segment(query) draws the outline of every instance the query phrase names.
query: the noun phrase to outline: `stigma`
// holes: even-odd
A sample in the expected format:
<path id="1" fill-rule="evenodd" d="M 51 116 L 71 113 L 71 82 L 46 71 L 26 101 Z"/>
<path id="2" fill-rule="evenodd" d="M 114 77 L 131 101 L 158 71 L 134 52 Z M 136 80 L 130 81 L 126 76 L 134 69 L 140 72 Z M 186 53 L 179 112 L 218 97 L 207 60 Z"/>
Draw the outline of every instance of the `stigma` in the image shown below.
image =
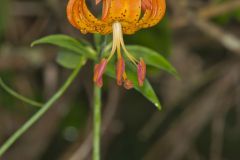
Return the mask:
<path id="1" fill-rule="evenodd" d="M 113 34 L 112 48 L 110 53 L 108 57 L 101 60 L 99 64 L 96 64 L 94 71 L 94 82 L 95 82 L 97 86 L 102 87 L 103 83 L 102 81 L 102 77 L 103 75 L 108 62 L 110 61 L 115 54 L 116 53 L 117 54 L 116 71 L 116 76 L 117 84 L 120 86 L 124 85 L 124 88 L 128 89 L 132 89 L 134 86 L 132 81 L 128 79 L 127 72 L 126 74 L 125 67 L 125 62 L 124 57 L 126 57 L 132 64 L 136 66 L 138 79 L 138 84 L 139 86 L 143 86 L 145 80 L 146 72 L 146 65 L 143 59 L 141 57 L 140 60 L 136 59 L 127 49 L 124 42 L 123 37 L 123 35 L 122 26 L 120 22 L 114 22 L 112 26 Z"/>

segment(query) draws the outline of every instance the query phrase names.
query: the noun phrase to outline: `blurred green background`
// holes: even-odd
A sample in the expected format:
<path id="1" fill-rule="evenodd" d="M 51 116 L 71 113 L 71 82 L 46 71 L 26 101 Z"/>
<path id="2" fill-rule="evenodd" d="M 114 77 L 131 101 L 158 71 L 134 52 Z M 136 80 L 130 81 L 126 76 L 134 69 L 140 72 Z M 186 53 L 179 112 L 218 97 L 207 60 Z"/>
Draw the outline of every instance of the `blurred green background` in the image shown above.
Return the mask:
<path id="1" fill-rule="evenodd" d="M 240 30 L 240 0 L 167 0 L 167 13 L 163 21 L 158 25 L 150 29 L 142 30 L 131 36 L 125 36 L 126 44 L 138 44 L 154 49 L 170 60 L 179 72 L 182 80 L 177 80 L 169 74 L 148 67 L 148 77 L 164 108 L 161 112 L 157 111 L 153 105 L 141 95 L 134 90 L 128 91 L 118 87 L 112 79 L 106 78 L 103 90 L 103 107 L 102 160 L 240 160 Z M 86 39 L 93 44 L 93 38 L 92 34 L 82 35 L 67 22 L 65 8 L 68 0 L 1 0 L 0 5 L 0 76 L 13 88 L 23 95 L 41 101 L 48 99 L 61 85 L 69 74 L 70 70 L 65 69 L 58 65 L 55 60 L 57 54 L 61 49 L 48 45 L 30 48 L 31 42 L 44 36 L 52 34 L 67 34 L 79 39 Z M 92 90 L 92 62 L 88 62 L 81 72 L 77 79 L 67 92 L 46 115 L 15 143 L 4 156 L 2 160 L 67 160 L 75 157 L 79 160 L 91 160 L 92 106 L 93 95 Z M 31 115 L 35 113 L 36 109 L 13 98 L 0 88 L 0 145 L 19 128 Z M 95 7 L 93 1 L 88 1 L 93 11 Z"/>

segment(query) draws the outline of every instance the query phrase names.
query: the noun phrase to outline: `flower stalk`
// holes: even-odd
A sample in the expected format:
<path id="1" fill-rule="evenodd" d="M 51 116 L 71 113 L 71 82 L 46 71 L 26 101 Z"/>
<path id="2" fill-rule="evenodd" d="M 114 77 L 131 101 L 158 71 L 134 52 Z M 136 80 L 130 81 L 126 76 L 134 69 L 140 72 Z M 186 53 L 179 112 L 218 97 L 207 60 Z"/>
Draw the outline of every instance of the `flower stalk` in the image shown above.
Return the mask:
<path id="1" fill-rule="evenodd" d="M 100 88 L 96 85 L 94 85 L 94 104 L 93 109 L 94 113 L 93 125 L 94 129 L 93 127 L 93 160 L 100 160 L 100 150 L 101 142 L 100 144 L 101 136 L 101 88 Z"/>

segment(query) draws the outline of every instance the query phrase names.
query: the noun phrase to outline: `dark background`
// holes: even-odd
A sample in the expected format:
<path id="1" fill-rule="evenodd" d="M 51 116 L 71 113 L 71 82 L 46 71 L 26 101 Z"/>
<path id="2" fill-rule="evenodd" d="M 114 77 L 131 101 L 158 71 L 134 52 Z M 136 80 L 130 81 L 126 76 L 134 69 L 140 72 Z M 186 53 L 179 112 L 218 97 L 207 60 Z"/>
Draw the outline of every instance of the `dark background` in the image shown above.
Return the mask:
<path id="1" fill-rule="evenodd" d="M 170 60 L 176 68 L 181 76 L 181 81 L 162 71 L 148 70 L 148 76 L 163 106 L 161 113 L 155 109 L 154 105 L 134 90 L 130 91 L 117 87 L 114 80 L 106 78 L 103 90 L 103 118 L 102 159 L 109 160 L 240 160 L 240 20 L 240 0 L 168 0 L 167 14 L 162 22 L 155 27 L 140 31 L 134 35 L 125 36 L 126 43 L 144 45 L 157 51 Z M 60 87 L 71 71 L 64 69 L 55 62 L 56 54 L 60 51 L 56 47 L 44 45 L 32 48 L 30 46 L 31 42 L 41 37 L 51 34 L 63 33 L 78 38 L 84 38 L 92 42 L 92 34 L 83 36 L 67 22 L 65 10 L 67 0 L 1 0 L 0 5 L 0 74 L 8 84 L 22 94 L 40 101 L 45 101 Z M 88 62 L 81 72 L 77 79 L 67 92 L 44 117 L 16 142 L 4 156 L 2 160 L 67 160 L 75 157 L 79 160 L 91 159 L 92 105 L 92 62 Z M 35 113 L 36 109 L 17 100 L 7 94 L 4 90 L 0 89 L 0 145 L 21 126 L 29 117 Z M 91 5 L 93 11 L 95 6 Z"/>

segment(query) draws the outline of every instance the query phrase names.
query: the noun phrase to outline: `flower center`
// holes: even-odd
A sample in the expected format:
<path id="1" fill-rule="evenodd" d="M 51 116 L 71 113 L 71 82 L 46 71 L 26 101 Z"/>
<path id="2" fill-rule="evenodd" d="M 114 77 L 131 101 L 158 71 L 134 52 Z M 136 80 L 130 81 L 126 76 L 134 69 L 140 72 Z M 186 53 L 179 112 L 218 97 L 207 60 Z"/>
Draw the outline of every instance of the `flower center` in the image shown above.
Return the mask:
<path id="1" fill-rule="evenodd" d="M 122 26 L 120 22 L 114 22 L 112 26 L 113 30 L 113 37 L 112 48 L 110 54 L 108 58 L 103 58 L 100 63 L 95 65 L 94 72 L 94 81 L 100 88 L 103 84 L 102 80 L 102 76 L 105 70 L 107 64 L 111 59 L 115 53 L 116 51 L 117 53 L 117 60 L 118 58 L 116 65 L 116 75 L 117 83 L 120 87 L 123 84 L 126 89 L 130 89 L 133 88 L 133 81 L 129 80 L 125 71 L 125 62 L 121 52 L 122 51 L 131 62 L 137 67 L 138 79 L 139 86 L 143 86 L 146 74 L 146 67 L 145 63 L 141 57 L 139 61 L 133 56 L 129 53 L 125 46 L 123 38 L 123 35 Z"/>
<path id="2" fill-rule="evenodd" d="M 108 56 L 108 61 L 110 60 L 116 51 L 117 49 L 117 55 L 119 60 L 122 56 L 121 51 L 122 48 L 124 52 L 129 59 L 133 64 L 137 65 L 138 61 L 138 60 L 129 53 L 126 48 L 125 45 L 123 38 L 122 26 L 120 22 L 114 22 L 112 26 L 113 30 L 113 41 L 112 48 L 109 58 Z"/>

